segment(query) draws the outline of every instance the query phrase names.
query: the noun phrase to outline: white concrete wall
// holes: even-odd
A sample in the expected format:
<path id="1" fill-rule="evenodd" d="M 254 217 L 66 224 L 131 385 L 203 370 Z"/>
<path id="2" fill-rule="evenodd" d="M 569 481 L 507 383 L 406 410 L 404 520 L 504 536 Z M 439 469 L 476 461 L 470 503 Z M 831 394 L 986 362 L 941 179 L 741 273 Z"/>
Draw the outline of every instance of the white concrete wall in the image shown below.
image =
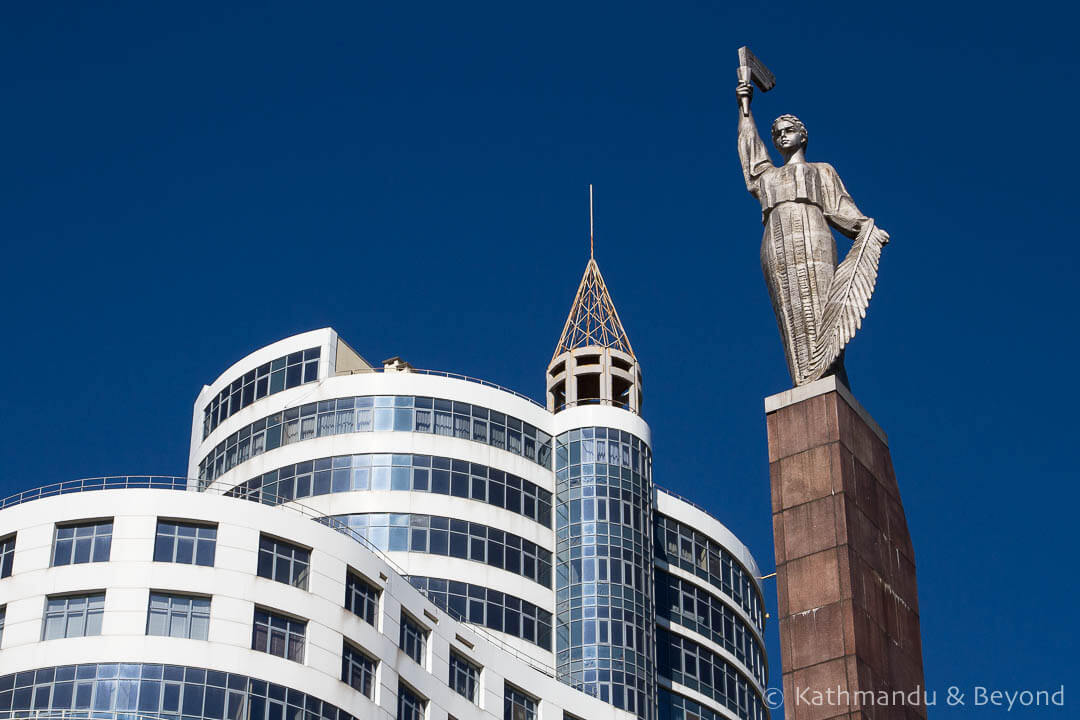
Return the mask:
<path id="1" fill-rule="evenodd" d="M 87 492 L 33 501 L 0 511 L 0 535 L 17 532 L 14 575 L 0 581 L 0 604 L 6 605 L 7 619 L 0 649 L 0 674 L 63 664 L 119 661 L 181 664 L 240 673 L 303 690 L 363 718 L 394 718 L 399 677 L 429 700 L 427 719 L 502 717 L 503 683 L 507 682 L 540 698 L 540 720 L 562 720 L 564 709 L 588 720 L 631 720 L 634 716 L 573 690 L 500 647 L 492 636 L 453 620 L 429 602 L 376 555 L 353 540 L 286 507 L 268 507 L 242 500 L 191 492 L 131 489 Z M 146 610 L 151 589 L 213 596 L 208 641 L 145 636 Z M 215 565 L 209 568 L 151 561 L 158 517 L 216 523 L 218 531 Z M 101 636 L 41 641 L 42 617 L 49 594 L 106 590 L 105 612 Z M 110 561 L 49 568 L 54 525 L 59 522 L 108 517 L 115 519 Z M 255 604 L 308 620 L 305 659 L 302 664 L 250 649 Z M 256 576 L 259 532 L 265 532 L 312 548 L 310 581 L 307 591 Z M 370 701 L 339 680 L 343 637 L 379 660 L 375 698 Z M 343 607 L 347 566 L 382 587 L 378 627 L 372 627 Z M 451 646 L 483 668 L 478 706 L 458 695 L 447 686 Z M 397 649 L 398 625 L 402 609 L 423 622 L 431 631 L 424 666 L 418 665 Z"/>

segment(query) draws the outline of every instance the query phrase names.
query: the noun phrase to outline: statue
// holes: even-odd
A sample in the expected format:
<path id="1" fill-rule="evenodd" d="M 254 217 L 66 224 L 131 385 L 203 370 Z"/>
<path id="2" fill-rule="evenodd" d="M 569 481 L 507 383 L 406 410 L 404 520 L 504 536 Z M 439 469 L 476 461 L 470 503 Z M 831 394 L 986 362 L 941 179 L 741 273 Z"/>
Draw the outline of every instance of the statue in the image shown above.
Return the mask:
<path id="1" fill-rule="evenodd" d="M 834 169 L 828 163 L 808 162 L 805 156 L 808 134 L 805 125 L 794 115 L 782 115 L 772 123 L 772 142 L 784 159 L 782 166 L 774 166 L 759 135 L 749 108 L 753 93 L 752 79 L 765 92 L 775 84 L 772 76 L 746 48 L 741 48 L 737 97 L 741 108 L 738 130 L 738 150 L 748 191 L 761 202 L 764 231 L 761 249 L 762 268 L 782 338 L 790 374 L 797 387 L 829 375 L 838 375 L 844 382 L 843 351 L 860 326 L 875 285 L 881 250 L 890 236 L 857 208 Z M 844 261 L 837 265 L 837 247 L 831 228 L 854 240 Z"/>

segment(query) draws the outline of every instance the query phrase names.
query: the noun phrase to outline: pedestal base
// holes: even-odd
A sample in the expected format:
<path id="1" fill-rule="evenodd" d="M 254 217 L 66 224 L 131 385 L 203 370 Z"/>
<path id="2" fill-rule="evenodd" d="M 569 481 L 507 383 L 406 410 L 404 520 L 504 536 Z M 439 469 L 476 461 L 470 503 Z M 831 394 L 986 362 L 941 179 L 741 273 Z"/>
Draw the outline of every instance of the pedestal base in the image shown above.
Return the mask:
<path id="1" fill-rule="evenodd" d="M 830 377 L 765 399 L 767 420 L 785 716 L 789 720 L 824 720 L 828 718 L 925 718 L 924 685 L 914 554 L 884 432 L 836 377 Z"/>

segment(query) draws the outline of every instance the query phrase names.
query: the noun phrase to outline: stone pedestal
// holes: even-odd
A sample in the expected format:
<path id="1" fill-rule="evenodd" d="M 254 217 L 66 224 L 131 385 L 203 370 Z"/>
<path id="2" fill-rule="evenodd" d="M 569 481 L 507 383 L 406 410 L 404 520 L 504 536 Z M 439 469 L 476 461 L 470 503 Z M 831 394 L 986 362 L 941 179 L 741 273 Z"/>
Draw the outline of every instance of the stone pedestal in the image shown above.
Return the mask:
<path id="1" fill-rule="evenodd" d="M 923 670 L 914 554 L 884 432 L 838 379 L 831 377 L 765 399 L 767 420 L 785 715 L 786 720 L 925 718 Z"/>

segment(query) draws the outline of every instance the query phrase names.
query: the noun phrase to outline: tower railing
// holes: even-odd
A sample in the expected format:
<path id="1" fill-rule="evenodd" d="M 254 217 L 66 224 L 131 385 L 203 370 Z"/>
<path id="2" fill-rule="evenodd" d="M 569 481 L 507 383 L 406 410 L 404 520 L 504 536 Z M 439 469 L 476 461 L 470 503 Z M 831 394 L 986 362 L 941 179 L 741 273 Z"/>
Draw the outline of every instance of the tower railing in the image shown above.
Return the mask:
<path id="1" fill-rule="evenodd" d="M 600 405 L 621 408 L 621 409 L 630 410 L 630 404 L 626 401 L 597 398 L 583 398 L 573 401 L 569 401 L 555 408 L 554 412 L 558 412 L 565 409 L 581 406 Z"/>
<path id="2" fill-rule="evenodd" d="M 196 494 L 226 497 L 263 504 L 260 499 L 230 492 L 234 488 L 224 489 L 210 488 L 200 491 L 197 480 L 179 476 L 143 475 L 127 475 L 86 478 L 50 484 L 18 493 L 0 500 L 0 510 L 35 500 L 82 492 L 135 489 L 148 489 L 192 492 Z M 331 528 L 347 536 L 375 554 L 399 575 L 408 580 L 409 574 L 376 545 L 345 523 L 294 500 L 281 504 L 276 504 L 271 507 L 283 508 Z M 413 587 L 453 619 L 462 622 L 489 641 L 536 670 L 554 678 L 553 669 L 542 665 L 482 627 L 468 622 L 436 604 L 426 590 Z M 124 712 L 124 720 L 135 717 L 140 714 Z M 87 714 L 69 716 L 73 718 L 88 718 Z M 39 716 L 21 715 L 17 717 L 37 718 Z M 8 720 L 0 711 L 0 720 Z M 156 714 L 145 717 L 159 718 Z"/>
<path id="3" fill-rule="evenodd" d="M 657 491 L 675 498 L 703 512 L 711 518 L 722 524 L 724 524 L 715 515 L 697 503 L 674 491 L 659 485 L 654 482 L 653 485 Z"/>
<path id="4" fill-rule="evenodd" d="M 34 500 L 73 493 L 102 490 L 139 488 L 150 489 L 178 490 L 182 491 L 193 490 L 195 486 L 189 487 L 189 483 L 194 482 L 185 477 L 149 475 L 125 475 L 123 476 L 108 476 L 71 480 L 46 485 L 16 493 L 0 500 L 0 510 Z"/>

